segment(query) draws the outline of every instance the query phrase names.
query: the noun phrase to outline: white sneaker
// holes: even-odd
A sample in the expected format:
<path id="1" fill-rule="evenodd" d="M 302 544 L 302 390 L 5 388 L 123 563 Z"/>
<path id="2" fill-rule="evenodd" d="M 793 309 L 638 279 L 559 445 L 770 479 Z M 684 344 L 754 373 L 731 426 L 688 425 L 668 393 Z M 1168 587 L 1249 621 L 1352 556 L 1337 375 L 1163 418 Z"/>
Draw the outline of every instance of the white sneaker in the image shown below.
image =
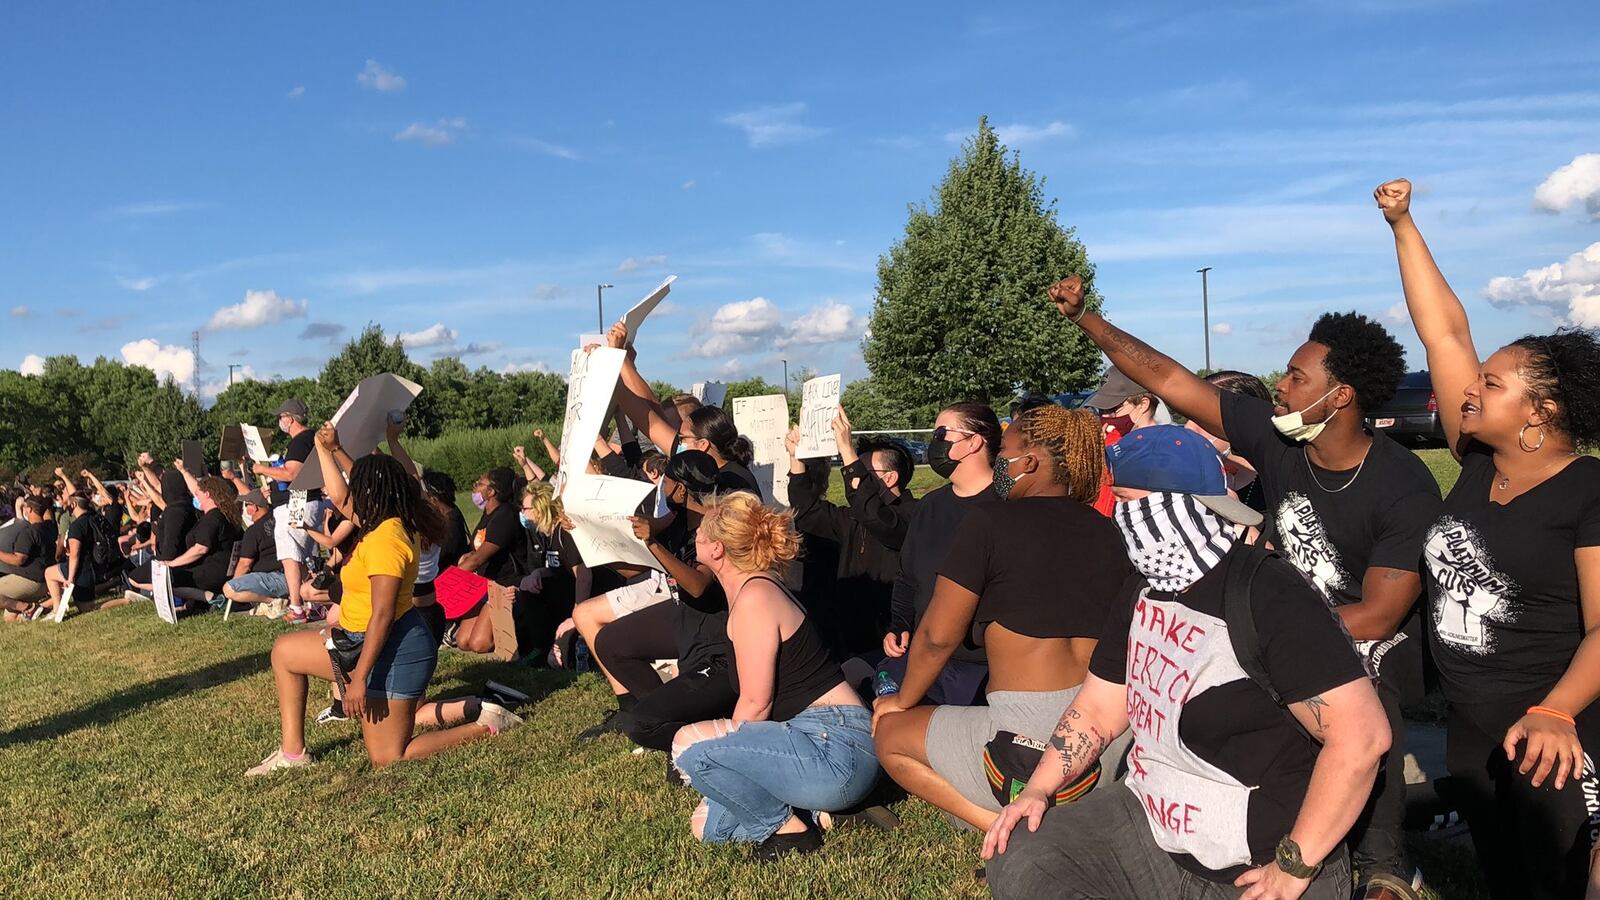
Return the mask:
<path id="1" fill-rule="evenodd" d="M 523 723 L 523 719 L 498 704 L 490 702 L 483 702 L 481 711 L 476 723 L 488 727 L 492 734 L 498 734 Z"/>
<path id="2" fill-rule="evenodd" d="M 292 768 L 312 766 L 313 762 L 308 753 L 303 753 L 298 759 L 289 757 L 278 747 L 259 764 L 246 771 L 245 777 L 256 777 L 269 774 L 279 770 Z"/>
<path id="3" fill-rule="evenodd" d="M 124 591 L 122 598 L 130 602 L 150 602 L 152 598 L 149 596 L 134 590 L 129 589 Z"/>

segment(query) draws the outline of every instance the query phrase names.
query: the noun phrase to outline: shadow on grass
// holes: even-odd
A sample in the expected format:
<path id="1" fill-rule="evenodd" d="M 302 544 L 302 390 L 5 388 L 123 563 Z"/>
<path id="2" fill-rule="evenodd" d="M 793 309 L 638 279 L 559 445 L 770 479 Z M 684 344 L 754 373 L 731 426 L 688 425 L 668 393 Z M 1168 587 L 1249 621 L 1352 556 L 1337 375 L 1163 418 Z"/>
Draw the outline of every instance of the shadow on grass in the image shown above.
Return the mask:
<path id="1" fill-rule="evenodd" d="M 426 696 L 427 700 L 448 700 L 472 695 L 490 681 L 495 681 L 528 694 L 528 706 L 535 705 L 548 696 L 573 684 L 578 676 L 571 671 L 529 667 L 495 660 L 474 661 L 444 677 L 436 676 Z M 448 690 L 438 690 L 444 684 L 459 685 Z"/>
<path id="2" fill-rule="evenodd" d="M 256 674 L 270 668 L 270 652 L 262 652 L 221 662 L 196 670 L 172 675 L 123 690 L 81 708 L 51 716 L 37 723 L 0 733 L 0 749 L 40 741 L 51 740 L 84 727 L 109 724 L 135 712 L 152 703 L 175 696 L 220 685 Z"/>

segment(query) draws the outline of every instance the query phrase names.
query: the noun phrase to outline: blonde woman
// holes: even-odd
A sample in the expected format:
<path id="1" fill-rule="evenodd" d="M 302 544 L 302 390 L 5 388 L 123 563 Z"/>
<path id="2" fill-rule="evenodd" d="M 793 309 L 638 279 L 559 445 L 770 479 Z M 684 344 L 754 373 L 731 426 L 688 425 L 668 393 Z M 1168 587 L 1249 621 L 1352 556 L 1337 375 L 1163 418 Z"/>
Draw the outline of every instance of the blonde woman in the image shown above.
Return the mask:
<path id="1" fill-rule="evenodd" d="M 704 798 L 691 819 L 694 835 L 705 842 L 756 842 L 758 859 L 772 859 L 787 853 L 819 850 L 822 839 L 803 811 L 838 811 L 859 803 L 873 787 L 879 772 L 870 734 L 871 714 L 848 685 L 811 621 L 773 573 L 798 556 L 799 540 L 790 515 L 765 508 L 754 495 L 739 492 L 712 501 L 695 535 L 697 560 L 715 576 L 729 600 L 727 632 L 733 647 L 732 677 L 739 694 L 732 718 L 700 722 L 683 727 L 673 742 L 673 761 Z"/>
<path id="2" fill-rule="evenodd" d="M 521 523 L 531 531 L 533 540 L 532 571 L 519 582 L 517 599 L 527 611 L 529 646 L 523 649 L 530 658 L 542 661 L 553 643 L 558 626 L 571 616 L 577 598 L 588 598 L 592 583 L 592 577 L 568 531 L 571 524 L 551 484 L 542 480 L 528 483 L 521 497 Z"/>

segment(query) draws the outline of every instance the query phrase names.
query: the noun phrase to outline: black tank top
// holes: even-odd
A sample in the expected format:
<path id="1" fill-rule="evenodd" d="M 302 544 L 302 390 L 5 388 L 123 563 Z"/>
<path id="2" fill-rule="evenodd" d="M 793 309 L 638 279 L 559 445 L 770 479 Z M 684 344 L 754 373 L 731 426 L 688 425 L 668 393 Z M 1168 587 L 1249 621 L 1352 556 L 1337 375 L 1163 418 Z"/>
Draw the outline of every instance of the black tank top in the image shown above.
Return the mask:
<path id="1" fill-rule="evenodd" d="M 844 681 L 841 669 L 831 656 L 807 615 L 790 636 L 781 642 L 778 651 L 770 721 L 779 722 L 786 721 L 803 711 L 819 698 Z M 740 690 L 735 646 L 731 655 L 729 672 L 735 692 Z M 766 576 L 755 576 L 777 586 L 791 602 L 804 612 L 787 588 L 774 579 Z"/>

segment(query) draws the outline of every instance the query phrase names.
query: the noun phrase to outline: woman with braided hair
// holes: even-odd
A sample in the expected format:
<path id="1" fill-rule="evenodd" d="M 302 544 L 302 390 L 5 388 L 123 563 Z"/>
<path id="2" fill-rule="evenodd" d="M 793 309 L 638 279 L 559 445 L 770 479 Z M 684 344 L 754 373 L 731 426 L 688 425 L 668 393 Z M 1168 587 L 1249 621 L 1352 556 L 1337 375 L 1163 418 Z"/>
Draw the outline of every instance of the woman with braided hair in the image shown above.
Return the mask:
<path id="1" fill-rule="evenodd" d="M 309 676 L 342 685 L 345 714 L 361 723 L 363 741 L 373 766 L 381 768 L 401 759 L 419 759 L 501 730 L 521 721 L 498 705 L 484 702 L 476 722 L 415 735 L 416 709 L 436 666 L 438 646 L 412 602 L 422 540 L 437 545 L 443 541 L 446 521 L 424 497 L 420 485 L 394 457 L 373 454 L 361 457 L 350 464 L 348 485 L 338 459 L 343 455 L 334 428 L 328 423 L 315 437 L 327 498 L 357 527 L 356 546 L 340 572 L 342 590 L 340 625 L 322 630 L 301 630 L 282 635 L 273 643 L 272 662 L 282 727 L 280 746 L 245 774 L 256 776 L 312 763 L 303 739 Z"/>
<path id="2" fill-rule="evenodd" d="M 1115 596 L 1132 571 L 1117 527 L 1091 507 L 1100 492 L 1105 457 L 1100 421 L 1093 412 L 1050 405 L 1028 411 L 1001 437 L 1000 460 L 1012 485 L 1004 502 L 984 505 L 970 512 L 952 539 L 928 609 L 912 638 L 906 675 L 898 693 L 879 698 L 873 711 L 876 748 L 885 770 L 906 789 L 980 831 L 989 827 L 1015 788 L 1026 781 L 1057 722 L 1079 688 Z M 934 677 L 969 635 L 989 651 L 988 706 L 918 706 Z M 1057 795 L 1060 803 L 1090 791 L 1102 774 L 1098 765 Z M 1124 745 L 1120 742 L 1102 753 L 1106 780 L 1112 778 Z"/>

